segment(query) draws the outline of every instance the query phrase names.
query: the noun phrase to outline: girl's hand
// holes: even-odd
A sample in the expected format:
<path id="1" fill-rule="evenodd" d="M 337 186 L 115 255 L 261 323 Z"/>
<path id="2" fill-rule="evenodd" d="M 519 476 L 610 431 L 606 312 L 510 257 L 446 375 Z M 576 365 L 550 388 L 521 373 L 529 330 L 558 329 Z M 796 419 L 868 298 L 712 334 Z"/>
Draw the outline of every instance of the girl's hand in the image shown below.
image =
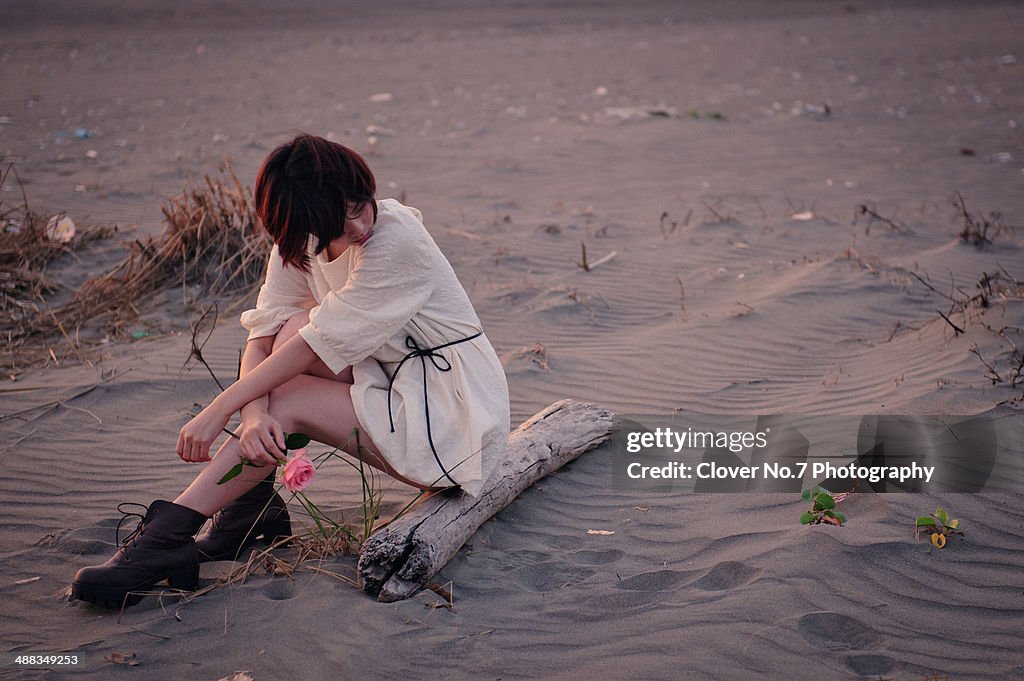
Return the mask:
<path id="1" fill-rule="evenodd" d="M 202 462 L 210 460 L 209 451 L 212 444 L 221 433 L 229 420 L 230 414 L 224 414 L 212 404 L 196 416 L 180 430 L 175 452 L 186 462 Z"/>
<path id="2" fill-rule="evenodd" d="M 240 426 L 237 432 L 240 446 L 240 457 L 256 465 L 278 464 L 284 457 L 284 433 L 280 423 L 266 412 L 262 412 L 255 415 L 244 415 Z"/>

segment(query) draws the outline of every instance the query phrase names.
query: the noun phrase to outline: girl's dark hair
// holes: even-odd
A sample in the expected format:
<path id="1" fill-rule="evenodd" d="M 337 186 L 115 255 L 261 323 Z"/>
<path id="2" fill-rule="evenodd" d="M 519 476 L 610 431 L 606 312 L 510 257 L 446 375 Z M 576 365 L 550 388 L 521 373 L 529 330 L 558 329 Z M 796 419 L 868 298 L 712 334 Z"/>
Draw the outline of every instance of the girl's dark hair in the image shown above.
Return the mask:
<path id="1" fill-rule="evenodd" d="M 357 217 L 367 203 L 372 206 L 374 222 L 377 218 L 377 207 L 374 198 L 376 187 L 375 178 L 363 158 L 356 152 L 340 144 L 310 134 L 300 134 L 292 140 L 278 147 L 268 155 L 257 176 L 254 194 L 256 210 L 265 228 L 276 244 L 284 263 L 309 272 L 309 259 L 306 250 L 309 236 L 317 238 L 315 253 L 319 254 L 335 239 L 343 235 L 345 219 Z"/>

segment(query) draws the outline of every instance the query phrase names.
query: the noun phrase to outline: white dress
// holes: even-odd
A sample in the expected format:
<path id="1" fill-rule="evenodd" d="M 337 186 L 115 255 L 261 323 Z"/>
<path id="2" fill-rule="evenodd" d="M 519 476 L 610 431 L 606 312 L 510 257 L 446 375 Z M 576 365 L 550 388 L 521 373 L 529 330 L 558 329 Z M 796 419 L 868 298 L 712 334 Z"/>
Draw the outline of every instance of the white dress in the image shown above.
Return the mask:
<path id="1" fill-rule="evenodd" d="M 501 362 L 484 334 L 440 349 L 435 348 L 482 332 L 480 321 L 452 268 L 423 225 L 421 213 L 392 199 L 378 201 L 378 215 L 371 237 L 361 245 L 353 245 L 331 262 L 325 252 L 314 256 L 312 238 L 309 245 L 310 273 L 284 266 L 276 245 L 272 250 L 256 307 L 240 315 L 250 339 L 275 334 L 292 315 L 308 309 L 310 322 L 298 332 L 335 374 L 352 365 L 354 382 L 351 395 L 357 420 L 396 473 L 425 487 L 458 484 L 473 497 L 502 458 L 510 426 L 508 388 Z M 398 364 L 408 357 L 395 376 Z"/>

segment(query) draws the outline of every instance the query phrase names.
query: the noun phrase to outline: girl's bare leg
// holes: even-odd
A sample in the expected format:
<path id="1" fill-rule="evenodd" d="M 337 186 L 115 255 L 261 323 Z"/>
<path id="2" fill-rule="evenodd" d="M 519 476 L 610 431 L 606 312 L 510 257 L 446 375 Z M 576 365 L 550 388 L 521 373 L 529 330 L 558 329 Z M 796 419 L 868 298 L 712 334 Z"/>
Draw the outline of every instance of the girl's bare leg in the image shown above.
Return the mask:
<path id="1" fill-rule="evenodd" d="M 350 395 L 350 384 L 304 374 L 292 379 L 271 393 L 269 413 L 281 423 L 283 429 L 289 432 L 303 432 L 318 442 L 337 447 L 396 478 L 402 480 L 377 453 L 376 447 L 362 431 L 355 414 Z M 267 475 L 271 467 L 246 467 L 241 474 L 223 485 L 216 484 L 226 472 L 239 462 L 238 445 L 234 439 L 230 439 L 221 446 L 213 459 L 175 502 L 209 516 L 251 489 Z M 363 449 L 358 453 L 353 432 L 357 427 L 360 431 L 360 444 Z"/>
<path id="2" fill-rule="evenodd" d="M 354 413 L 349 390 L 353 379 L 350 367 L 335 375 L 322 362 L 318 362 L 307 373 L 296 377 L 270 393 L 269 412 L 287 432 L 303 432 L 319 442 L 334 446 L 346 445 L 345 450 L 358 457 L 352 432 L 359 425 Z M 221 445 L 214 457 L 174 502 L 210 516 L 254 487 L 267 476 L 272 466 L 253 467 L 246 466 L 241 474 L 221 486 L 216 483 L 239 461 L 237 440 L 230 438 Z M 308 313 L 301 313 L 292 317 L 278 332 L 272 347 L 276 350 L 308 322 Z M 362 457 L 365 462 L 401 480 L 376 453 L 376 446 L 361 432 Z"/>
<path id="3" fill-rule="evenodd" d="M 272 466 L 255 467 L 247 466 L 243 468 L 243 472 L 223 485 L 216 484 L 232 467 L 239 463 L 239 446 L 236 440 L 230 438 L 218 450 L 215 456 L 204 468 L 186 490 L 175 499 L 174 503 L 193 509 L 207 516 L 212 515 L 254 487 L 267 476 Z"/>

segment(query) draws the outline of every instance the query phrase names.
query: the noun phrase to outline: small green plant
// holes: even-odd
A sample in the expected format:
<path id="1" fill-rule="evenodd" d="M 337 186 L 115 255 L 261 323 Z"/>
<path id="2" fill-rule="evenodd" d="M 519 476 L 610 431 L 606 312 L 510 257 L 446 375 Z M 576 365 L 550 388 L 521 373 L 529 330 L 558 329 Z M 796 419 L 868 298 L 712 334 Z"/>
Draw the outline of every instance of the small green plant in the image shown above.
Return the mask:
<path id="1" fill-rule="evenodd" d="M 922 532 L 931 533 L 931 543 L 937 548 L 942 549 L 947 544 L 947 536 L 956 534 L 963 536 L 963 532 L 959 528 L 959 519 L 950 519 L 948 511 L 940 507 L 933 514 L 917 517 L 915 525 L 915 539 L 919 539 Z"/>
<path id="2" fill-rule="evenodd" d="M 836 504 L 836 498 L 827 490 L 818 486 L 811 489 L 802 491 L 801 495 L 803 500 L 812 502 L 812 508 L 801 515 L 800 522 L 805 525 L 820 524 L 824 523 L 841 526 L 846 522 L 845 515 L 835 510 Z"/>

